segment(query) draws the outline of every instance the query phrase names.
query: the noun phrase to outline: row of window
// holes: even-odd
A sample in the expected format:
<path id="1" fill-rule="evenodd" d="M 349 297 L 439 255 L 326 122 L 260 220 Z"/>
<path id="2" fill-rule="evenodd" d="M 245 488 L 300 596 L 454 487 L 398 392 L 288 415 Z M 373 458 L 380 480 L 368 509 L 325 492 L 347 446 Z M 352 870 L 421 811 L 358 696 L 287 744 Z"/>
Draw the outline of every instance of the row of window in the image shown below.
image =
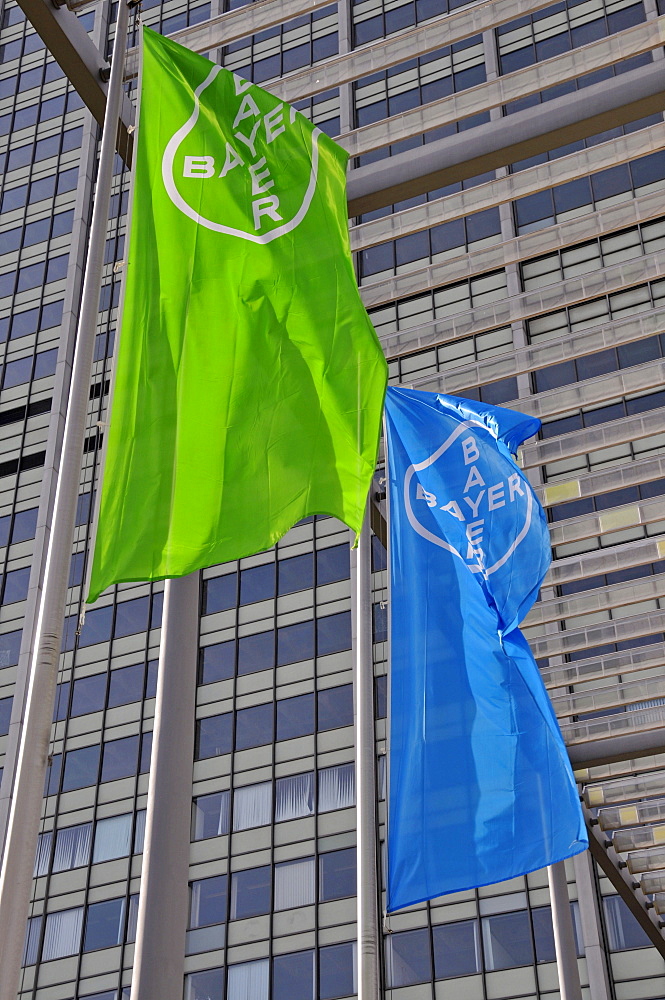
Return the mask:
<path id="1" fill-rule="evenodd" d="M 54 714 L 54 722 L 108 709 L 155 697 L 157 680 L 158 661 L 154 659 L 144 663 L 139 663 L 91 675 L 62 683 L 57 686 Z"/>
<path id="2" fill-rule="evenodd" d="M 310 620 L 256 633 L 203 647 L 200 654 L 199 679 L 203 685 L 232 677 L 294 663 L 351 649 L 351 612 L 341 612 Z"/>
<path id="3" fill-rule="evenodd" d="M 141 736 L 135 735 L 65 751 L 63 768 L 63 753 L 53 754 L 46 774 L 45 795 L 53 795 L 59 791 L 68 792 L 100 783 L 134 776 L 138 773 L 142 774 L 149 772 L 152 744 L 152 732 L 146 732 Z"/>
<path id="4" fill-rule="evenodd" d="M 203 604 L 203 615 L 214 613 L 300 591 L 348 579 L 350 571 L 350 548 L 348 544 L 342 544 L 248 568 L 207 579 L 204 583 Z"/>
<path id="5" fill-rule="evenodd" d="M 524 262 L 520 267 L 523 287 L 526 291 L 562 281 L 566 279 L 612 266 L 616 264 L 665 249 L 665 218 L 609 234 L 605 236 Z"/>
<path id="6" fill-rule="evenodd" d="M 358 254 L 359 272 L 362 280 L 372 276 L 399 273 L 417 266 L 424 266 L 461 253 L 466 249 L 471 250 L 495 241 L 501 235 L 501 221 L 498 207 L 486 210 L 444 223 L 418 233 L 414 233 L 389 242 L 379 244 L 362 251 Z"/>
<path id="7" fill-rule="evenodd" d="M 645 20 L 646 15 L 642 3 L 634 3 L 630 0 L 596 0 L 590 4 L 587 0 L 563 0 L 558 3 L 500 26 L 497 30 L 497 36 L 501 73 L 507 74 L 620 31 Z"/>
<path id="8" fill-rule="evenodd" d="M 142 632 L 160 626 L 163 600 L 163 591 L 148 596 L 122 601 L 86 612 L 84 623 L 79 636 L 75 636 L 78 626 L 78 615 L 72 615 L 65 619 L 62 648 L 63 651 L 74 650 L 75 643 L 80 648 Z M 83 501 L 80 496 L 79 503 L 87 505 L 88 501 Z"/>
<path id="9" fill-rule="evenodd" d="M 7 135 L 66 115 L 84 107 L 83 100 L 74 89 L 67 93 L 44 101 L 19 108 L 14 111 L 0 116 L 0 136 Z"/>
<path id="10" fill-rule="evenodd" d="M 13 170 L 38 163 L 44 160 L 81 147 L 83 136 L 83 126 L 77 126 L 43 138 L 31 141 L 25 144 L 11 147 L 0 159 L 0 163 L 4 162 L 4 173 L 6 174 Z"/>
<path id="11" fill-rule="evenodd" d="M 8 296 L 35 288 L 39 288 L 54 281 L 66 279 L 69 257 L 68 253 L 59 255 L 22 266 L 13 271 L 0 275 L 0 297 Z"/>
<path id="12" fill-rule="evenodd" d="M 634 486 L 624 487 L 620 489 L 563 503 L 549 509 L 548 513 L 551 521 L 557 521 L 577 517 L 648 499 L 665 495 L 665 480 L 662 479 Z"/>
<path id="13" fill-rule="evenodd" d="M 241 39 L 226 46 L 224 52 L 223 65 L 243 78 L 259 84 L 333 56 L 339 52 L 339 41 L 337 27 L 337 8 L 334 4 L 263 30 L 248 38 Z"/>
<path id="14" fill-rule="evenodd" d="M 131 853 L 140 855 L 143 851 L 146 811 L 140 809 L 136 814 L 130 813 L 99 819 L 95 823 L 89 822 L 39 834 L 34 873 L 35 877 L 58 873 L 80 867 L 126 857 Z"/>
<path id="15" fill-rule="evenodd" d="M 194 797 L 193 802 L 191 841 L 207 839 L 266 825 L 298 819 L 326 812 L 353 807 L 355 803 L 355 770 L 353 764 L 343 764 L 279 778 L 274 782 L 268 781 L 236 788 L 231 799 L 231 792 L 227 790 Z M 231 816 L 231 802 L 234 810 Z"/>
<path id="16" fill-rule="evenodd" d="M 55 373 L 58 352 L 57 348 L 32 354 L 19 359 L 7 362 L 2 369 L 2 389 L 11 388 L 50 376 Z"/>
<path id="17" fill-rule="evenodd" d="M 353 46 L 360 46 L 413 26 L 423 21 L 466 5 L 465 0 L 406 0 L 400 4 L 387 0 L 354 0 L 352 12 L 353 22 Z"/>
<path id="18" fill-rule="evenodd" d="M 235 711 L 203 718 L 197 721 L 195 759 L 201 760 L 240 750 L 266 745 L 278 741 L 296 738 L 353 724 L 353 690 L 350 684 L 321 690 L 316 694 L 306 694 L 239 709 Z"/>
<path id="19" fill-rule="evenodd" d="M 585 208 L 590 212 L 611 200 L 624 200 L 665 179 L 665 153 L 659 152 L 633 160 L 629 163 L 618 165 L 515 200 L 514 207 L 517 232 L 521 234 L 556 224 L 569 215 L 580 215 Z M 576 149 L 566 146 L 565 153 L 572 153 Z"/>
<path id="20" fill-rule="evenodd" d="M 189 930 L 204 928 L 234 920 L 244 919 L 299 907 L 356 896 L 356 847 L 320 854 L 318 860 L 318 880 L 316 858 L 312 856 L 270 865 L 236 871 L 231 874 L 229 891 L 229 875 L 219 875 L 193 881 L 190 885 L 190 909 Z"/>
<path id="21" fill-rule="evenodd" d="M 10 339 L 17 339 L 59 326 L 62 320 L 63 300 L 58 300 L 25 310 L 14 312 L 12 316 L 0 318 L 0 343 Z"/>
<path id="22" fill-rule="evenodd" d="M 265 959 L 217 968 L 191 974 L 185 977 L 185 1000 L 290 1000 L 332 1000 L 357 994 L 355 942 L 320 947 L 317 952 L 307 951 L 276 956 L 271 960 Z"/>
<path id="23" fill-rule="evenodd" d="M 135 941 L 138 910 L 138 894 L 128 897 L 121 897 L 49 913 L 44 917 L 31 917 L 28 924 L 23 965 L 34 965 L 39 960 L 46 962 L 78 954 L 111 947 Z"/>

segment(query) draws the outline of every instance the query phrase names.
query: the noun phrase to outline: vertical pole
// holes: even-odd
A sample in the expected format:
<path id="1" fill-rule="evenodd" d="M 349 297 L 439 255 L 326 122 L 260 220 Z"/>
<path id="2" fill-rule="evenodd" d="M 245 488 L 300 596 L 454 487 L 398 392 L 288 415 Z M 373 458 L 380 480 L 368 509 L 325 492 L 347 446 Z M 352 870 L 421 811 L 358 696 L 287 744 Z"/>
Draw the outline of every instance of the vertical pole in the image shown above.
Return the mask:
<path id="1" fill-rule="evenodd" d="M 357 932 L 358 1000 L 380 1000 L 379 951 L 380 939 L 378 905 L 376 831 L 376 789 L 373 660 L 372 650 L 371 549 L 369 500 L 360 536 L 357 558 L 356 585 L 356 639 L 355 662 L 356 726 L 357 862 Z"/>
<path id="2" fill-rule="evenodd" d="M 561 1000 L 582 1000 L 572 915 L 568 893 L 565 863 L 562 861 L 548 867 L 548 878 L 552 912 L 557 966 Z"/>
<path id="3" fill-rule="evenodd" d="M 32 887 L 34 862 L 39 829 L 61 643 L 87 414 L 109 204 L 127 37 L 128 9 L 126 1 L 119 4 L 91 228 L 62 454 L 44 577 L 44 585 L 37 623 L 23 729 L 0 879 L 0 999 L 11 1000 L 18 993 L 27 918 Z"/>
<path id="4" fill-rule="evenodd" d="M 578 896 L 581 929 L 588 976 L 590 994 L 593 1000 L 612 1000 L 609 963 L 603 937 L 598 895 L 592 868 L 593 862 L 589 850 L 576 855 L 573 859 Z"/>
<path id="5" fill-rule="evenodd" d="M 146 823 L 131 994 L 131 1000 L 182 1000 L 185 945 L 189 904 L 188 882 L 196 699 L 196 673 L 198 638 L 199 573 L 166 582 L 147 805 Z"/>

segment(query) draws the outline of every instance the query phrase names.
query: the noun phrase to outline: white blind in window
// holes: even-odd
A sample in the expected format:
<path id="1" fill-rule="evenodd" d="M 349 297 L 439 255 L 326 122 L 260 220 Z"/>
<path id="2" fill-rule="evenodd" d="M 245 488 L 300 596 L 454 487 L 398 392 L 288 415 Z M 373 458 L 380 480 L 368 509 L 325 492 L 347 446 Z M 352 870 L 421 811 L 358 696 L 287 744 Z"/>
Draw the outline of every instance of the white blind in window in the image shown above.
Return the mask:
<path id="1" fill-rule="evenodd" d="M 238 831 L 270 824 L 272 809 L 272 782 L 265 782 L 258 784 L 247 786 L 237 789 L 234 794 L 233 830 Z"/>
<path id="2" fill-rule="evenodd" d="M 127 856 L 130 852 L 132 825 L 132 814 L 128 813 L 99 820 L 96 824 L 93 857 L 93 863 L 97 863 Z"/>
<path id="3" fill-rule="evenodd" d="M 349 764 L 327 768 L 319 771 L 319 783 L 318 790 L 319 794 L 318 805 L 319 813 L 349 807 L 355 805 L 355 773 L 353 764 Z"/>
<path id="4" fill-rule="evenodd" d="M 42 958 L 44 962 L 76 954 L 80 949 L 83 920 L 83 907 L 78 907 L 48 914 L 46 920 Z"/>
<path id="5" fill-rule="evenodd" d="M 228 1000 L 268 1000 L 269 978 L 269 963 L 266 959 L 258 961 L 229 966 L 228 971 Z"/>
<path id="6" fill-rule="evenodd" d="M 296 861 L 283 863 L 275 865 L 275 910 L 281 910 L 308 905 L 315 902 L 315 862 L 313 857 Z"/>
<path id="7" fill-rule="evenodd" d="M 53 872 L 59 872 L 88 864 L 89 859 L 92 833 L 92 823 L 88 823 L 80 825 L 57 830 L 56 843 L 53 864 Z"/>
<path id="8" fill-rule="evenodd" d="M 289 820 L 314 814 L 314 777 L 312 772 L 279 779 L 276 784 L 276 795 L 275 818 L 276 822 Z"/>

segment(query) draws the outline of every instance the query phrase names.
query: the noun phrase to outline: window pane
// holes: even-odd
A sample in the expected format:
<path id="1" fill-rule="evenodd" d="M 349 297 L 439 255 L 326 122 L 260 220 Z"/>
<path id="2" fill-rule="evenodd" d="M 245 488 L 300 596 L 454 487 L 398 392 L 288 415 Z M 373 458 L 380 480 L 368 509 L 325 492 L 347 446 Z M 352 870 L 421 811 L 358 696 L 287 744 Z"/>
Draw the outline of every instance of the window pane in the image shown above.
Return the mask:
<path id="1" fill-rule="evenodd" d="M 228 1000 L 268 1000 L 269 984 L 269 963 L 267 959 L 230 966 L 228 970 Z"/>
<path id="2" fill-rule="evenodd" d="M 207 684 L 233 677 L 235 666 L 235 639 L 226 642 L 213 644 L 200 649 L 200 684 Z"/>
<path id="3" fill-rule="evenodd" d="M 311 772 L 278 779 L 276 783 L 275 806 L 275 821 L 280 822 L 314 814 L 314 774 Z"/>
<path id="4" fill-rule="evenodd" d="M 353 763 L 323 769 L 319 771 L 318 792 L 318 811 L 322 812 L 349 807 L 355 805 L 355 772 Z"/>
<path id="5" fill-rule="evenodd" d="M 527 912 L 514 912 L 485 918 L 482 920 L 483 944 L 485 955 L 485 963 L 488 970 L 492 971 L 533 964 L 533 952 Z"/>
<path id="6" fill-rule="evenodd" d="M 13 697 L 0 699 L 0 736 L 8 735 L 11 716 Z"/>
<path id="7" fill-rule="evenodd" d="M 429 981 L 431 977 L 429 934 L 427 928 L 393 934 L 387 940 L 387 972 L 390 987 L 408 986 Z"/>
<path id="8" fill-rule="evenodd" d="M 48 961 L 75 954 L 79 951 L 83 918 L 83 906 L 51 913 L 46 916 L 44 939 L 42 951 L 42 961 Z"/>
<path id="9" fill-rule="evenodd" d="M 113 606 L 108 606 L 101 608 L 87 611 L 83 627 L 78 642 L 79 647 L 89 646 L 110 639 L 113 614 Z"/>
<path id="10" fill-rule="evenodd" d="M 204 613 L 205 615 L 235 608 L 237 599 L 237 573 L 229 573 L 224 575 L 211 578 L 204 582 Z"/>
<path id="11" fill-rule="evenodd" d="M 106 693 L 107 675 L 104 673 L 78 679 L 74 682 L 70 715 L 74 717 L 103 710 Z"/>
<path id="12" fill-rule="evenodd" d="M 314 733 L 314 694 L 306 694 L 299 696 L 277 701 L 277 740 L 286 740 Z"/>
<path id="13" fill-rule="evenodd" d="M 307 858 L 301 860 L 286 862 L 275 865 L 275 898 L 274 907 L 276 911 L 314 904 L 315 900 L 315 858 Z"/>
<path id="14" fill-rule="evenodd" d="M 470 920 L 465 922 L 437 925 L 432 928 L 433 938 L 435 973 L 436 979 L 461 976 L 481 971 L 480 949 L 478 927 L 477 921 Z"/>
<path id="15" fill-rule="evenodd" d="M 32 508 L 28 510 L 17 512 L 14 517 L 14 523 L 12 529 L 12 542 L 15 543 L 31 539 L 35 537 L 37 521 L 38 508 Z"/>
<path id="16" fill-rule="evenodd" d="M 308 589 L 313 586 L 313 553 L 308 553 L 285 559 L 278 560 L 278 593 L 282 595 Z"/>
<path id="17" fill-rule="evenodd" d="M 139 735 L 106 742 L 104 744 L 101 782 L 114 780 L 135 775 L 137 770 L 139 747 Z"/>
<path id="18" fill-rule="evenodd" d="M 227 918 L 227 875 L 222 875 L 194 881 L 190 885 L 190 928 L 203 927 L 225 922 Z"/>
<path id="19" fill-rule="evenodd" d="M 62 791 L 69 791 L 95 784 L 98 779 L 98 774 L 100 750 L 100 746 L 96 745 L 66 752 Z"/>
<path id="20" fill-rule="evenodd" d="M 124 917 L 124 898 L 118 898 L 88 905 L 83 951 L 88 951 L 115 946 L 122 942 Z"/>
<path id="21" fill-rule="evenodd" d="M 282 627 L 278 629 L 278 644 L 277 665 L 283 665 L 297 662 L 314 657 L 314 632 L 312 620 Z"/>
<path id="22" fill-rule="evenodd" d="M 148 630 L 149 597 L 145 597 L 121 602 L 117 604 L 114 634 L 115 638 L 126 636 Z"/>
<path id="23" fill-rule="evenodd" d="M 316 554 L 317 566 L 317 585 L 319 586 L 349 578 L 350 574 L 350 549 L 348 545 L 344 544 L 318 550 Z"/>
<path id="24" fill-rule="evenodd" d="M 619 896 L 608 896 L 603 899 L 603 906 L 611 951 L 620 951 L 635 948 L 643 948 L 648 946 L 649 939 L 623 901 Z"/>
<path id="25" fill-rule="evenodd" d="M 314 996 L 315 980 L 314 952 L 308 951 L 294 954 L 288 954 L 275 957 L 273 961 L 273 1000 L 313 1000 Z"/>
<path id="26" fill-rule="evenodd" d="M 185 1000 L 224 1000 L 224 969 L 220 968 L 191 974 L 185 977 Z"/>
<path id="27" fill-rule="evenodd" d="M 270 909 L 271 885 L 271 869 L 269 865 L 261 867 L 233 873 L 232 878 L 231 903 L 231 919 L 240 919 L 268 913 Z"/>
<path id="28" fill-rule="evenodd" d="M 240 605 L 243 605 L 274 598 L 275 594 L 275 567 L 274 562 L 241 570 L 240 593 Z"/>
<path id="29" fill-rule="evenodd" d="M 232 745 L 232 713 L 214 716 L 198 720 L 195 759 L 204 759 L 231 752 Z"/>
<path id="30" fill-rule="evenodd" d="M 356 895 L 356 848 L 349 848 L 320 855 L 319 860 L 319 897 L 322 902 Z"/>
<path id="31" fill-rule="evenodd" d="M 233 830 L 237 831 L 270 824 L 272 817 L 272 781 L 237 788 L 234 793 Z"/>
<path id="32" fill-rule="evenodd" d="M 144 664 L 136 664 L 111 671 L 108 701 L 109 708 L 132 703 L 142 699 L 144 682 L 145 668 Z"/>
<path id="33" fill-rule="evenodd" d="M 98 820 L 95 829 L 95 838 L 93 856 L 93 864 L 128 856 L 130 851 L 132 828 L 132 814 L 123 814 L 121 815 Z"/>
<path id="34" fill-rule="evenodd" d="M 317 695 L 318 709 L 318 731 L 323 731 L 353 725 L 353 686 L 351 684 L 320 690 Z"/>
<path id="35" fill-rule="evenodd" d="M 320 1000 L 337 1000 L 337 998 L 351 996 L 357 992 L 355 949 L 355 943 L 343 944 L 320 948 L 319 953 L 319 994 Z"/>
<path id="36" fill-rule="evenodd" d="M 196 797 L 193 803 L 193 823 L 192 840 L 198 840 L 227 834 L 229 830 L 230 792 L 224 791 Z"/>
<path id="37" fill-rule="evenodd" d="M 255 672 L 273 667 L 275 655 L 274 648 L 274 634 L 272 630 L 241 637 L 238 641 L 238 674 L 245 674 Z"/>
<path id="38" fill-rule="evenodd" d="M 92 836 L 92 822 L 57 830 L 52 870 L 54 873 L 68 870 L 88 864 Z"/>
<path id="39" fill-rule="evenodd" d="M 317 654 L 320 656 L 351 649 L 351 615 L 348 611 L 337 614 L 325 616 L 317 619 Z"/>
<path id="40" fill-rule="evenodd" d="M 272 743 L 273 739 L 273 704 L 264 704 L 236 711 L 236 750 L 240 750 Z"/>

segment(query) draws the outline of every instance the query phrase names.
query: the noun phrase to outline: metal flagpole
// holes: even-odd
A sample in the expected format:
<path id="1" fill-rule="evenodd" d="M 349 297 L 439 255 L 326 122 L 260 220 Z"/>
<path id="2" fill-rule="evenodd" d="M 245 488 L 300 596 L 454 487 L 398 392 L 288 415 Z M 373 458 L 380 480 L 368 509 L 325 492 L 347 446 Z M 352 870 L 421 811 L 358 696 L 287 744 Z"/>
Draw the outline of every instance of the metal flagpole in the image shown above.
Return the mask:
<path id="1" fill-rule="evenodd" d="M 582 1000 L 582 996 L 577 959 L 577 954 L 565 867 L 565 862 L 561 861 L 547 867 L 555 944 L 556 958 L 561 1000 Z"/>
<path id="2" fill-rule="evenodd" d="M 189 912 L 188 872 L 189 868 L 197 668 L 199 590 L 199 573 L 166 582 L 148 795 L 146 823 L 131 994 L 131 1000 L 182 1000 L 185 944 Z"/>
<path id="3" fill-rule="evenodd" d="M 376 789 L 373 660 L 372 649 L 371 550 L 369 499 L 359 540 L 355 578 L 356 626 L 355 676 L 356 725 L 355 729 L 356 743 L 357 849 L 357 940 L 358 1000 L 380 1000 L 379 949 L 380 937 L 378 903 L 376 831 Z"/>
<path id="4" fill-rule="evenodd" d="M 96 192 L 91 227 L 61 461 L 34 645 L 25 715 L 0 880 L 0 1000 L 12 1000 L 18 992 L 50 740 L 57 674 L 60 653 L 87 415 L 107 224 L 123 78 L 129 8 L 124 0 L 119 5 L 101 146 Z"/>

